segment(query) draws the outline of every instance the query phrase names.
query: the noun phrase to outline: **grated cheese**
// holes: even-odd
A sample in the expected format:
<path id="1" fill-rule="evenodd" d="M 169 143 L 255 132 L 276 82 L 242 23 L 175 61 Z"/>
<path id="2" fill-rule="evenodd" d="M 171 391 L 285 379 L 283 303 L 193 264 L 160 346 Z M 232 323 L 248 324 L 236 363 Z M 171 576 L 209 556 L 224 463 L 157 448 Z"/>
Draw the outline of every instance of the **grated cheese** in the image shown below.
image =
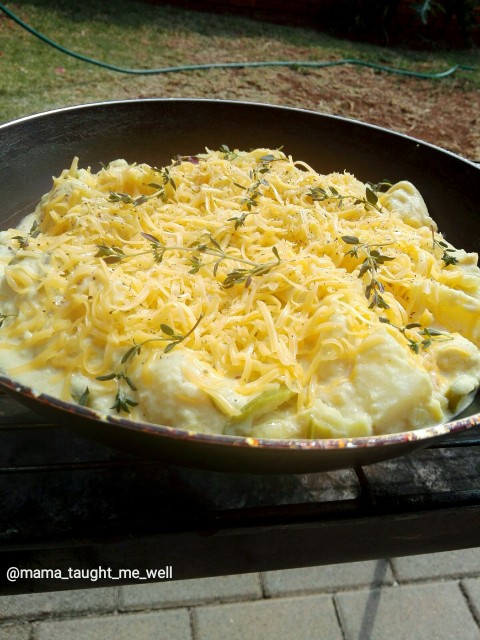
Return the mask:
<path id="1" fill-rule="evenodd" d="M 422 427 L 449 418 L 458 407 L 458 388 L 463 398 L 471 395 L 480 383 L 480 275 L 475 255 L 455 250 L 440 236 L 419 192 L 408 182 L 397 183 L 386 193 L 375 194 L 348 172 L 319 175 L 309 166 L 276 150 L 208 151 L 193 158 L 179 158 L 163 169 L 116 160 L 97 173 L 78 167 L 78 159 L 57 178 L 32 215 L 17 228 L 0 233 L 0 367 L 11 376 L 64 399 L 81 399 L 97 410 L 129 412 L 133 418 L 196 430 L 222 432 L 253 437 L 330 437 L 363 435 Z M 438 353 L 443 361 L 457 358 L 463 366 L 447 369 L 436 361 Z M 372 271 L 361 267 L 376 253 L 382 258 Z M 454 260 L 448 265 L 442 258 L 445 250 Z M 267 392 L 269 412 L 260 408 Z"/>

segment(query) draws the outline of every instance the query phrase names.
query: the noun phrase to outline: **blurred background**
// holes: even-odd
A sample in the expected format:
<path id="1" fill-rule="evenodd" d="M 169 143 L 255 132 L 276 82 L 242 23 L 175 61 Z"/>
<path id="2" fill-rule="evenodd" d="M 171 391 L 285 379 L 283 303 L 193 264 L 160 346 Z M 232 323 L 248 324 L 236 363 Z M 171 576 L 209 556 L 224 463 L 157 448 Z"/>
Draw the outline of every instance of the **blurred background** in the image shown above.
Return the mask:
<path id="1" fill-rule="evenodd" d="M 264 102 L 305 108 L 354 118 L 391 128 L 439 145 L 472 159 L 480 159 L 480 46 L 480 3 L 469 0 L 443 0 L 436 2 L 416 2 L 409 0 L 182 0 L 158 1 L 121 0 L 98 2 L 91 0 L 27 0 L 3 4 L 16 16 L 49 39 L 68 50 L 114 66 L 138 70 L 175 68 L 167 73 L 147 74 L 127 74 L 97 66 L 65 54 L 41 40 L 0 11 L 0 122 L 60 106 L 104 100 L 150 97 L 207 97 Z M 280 62 L 291 62 L 287 65 L 185 70 L 177 67 L 226 63 Z M 351 59 L 357 63 L 328 67 L 302 66 L 302 63 L 335 63 Z M 435 74 L 450 71 L 444 78 L 424 78 L 421 74 Z M 412 75 L 398 75 L 390 70 L 404 70 Z"/>

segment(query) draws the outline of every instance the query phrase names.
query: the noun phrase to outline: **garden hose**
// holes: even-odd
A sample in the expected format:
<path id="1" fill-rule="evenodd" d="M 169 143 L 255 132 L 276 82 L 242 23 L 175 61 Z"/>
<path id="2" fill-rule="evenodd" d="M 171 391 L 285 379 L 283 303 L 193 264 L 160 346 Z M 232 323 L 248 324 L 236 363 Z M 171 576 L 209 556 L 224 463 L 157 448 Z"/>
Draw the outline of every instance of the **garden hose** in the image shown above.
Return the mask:
<path id="1" fill-rule="evenodd" d="M 353 65 L 371 68 L 377 71 L 423 79 L 437 79 L 444 78 L 453 74 L 458 70 L 474 70 L 471 66 L 457 64 L 444 71 L 438 72 L 421 72 L 408 70 L 350 58 L 345 58 L 332 61 L 287 61 L 281 60 L 261 61 L 224 62 L 182 65 L 148 69 L 123 68 L 116 65 L 101 61 L 71 50 L 55 42 L 45 35 L 35 29 L 25 22 L 12 11 L 0 3 L 0 9 L 18 25 L 45 43 L 59 51 L 78 60 L 112 71 L 126 74 L 139 75 L 148 75 L 218 69 L 227 69 L 261 67 L 280 67 L 299 68 L 303 67 L 318 68 L 324 68 L 345 65 Z"/>

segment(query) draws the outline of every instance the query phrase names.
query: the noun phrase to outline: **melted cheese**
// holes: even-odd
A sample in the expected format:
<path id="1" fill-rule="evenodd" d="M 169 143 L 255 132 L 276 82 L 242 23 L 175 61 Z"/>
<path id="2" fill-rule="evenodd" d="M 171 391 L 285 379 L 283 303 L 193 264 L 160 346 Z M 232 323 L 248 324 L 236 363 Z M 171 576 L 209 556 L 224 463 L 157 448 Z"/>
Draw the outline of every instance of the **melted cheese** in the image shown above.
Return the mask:
<path id="1" fill-rule="evenodd" d="M 278 151 L 259 149 L 249 152 L 208 151 L 194 158 L 179 159 L 163 170 L 116 160 L 97 173 L 78 168 L 77 160 L 57 178 L 32 215 L 17 228 L 0 233 L 0 366 L 11 376 L 67 400 L 80 399 L 99 411 L 129 412 L 133 418 L 194 430 L 265 437 L 329 437 L 365 435 L 418 428 L 448 419 L 461 396 L 471 393 L 480 382 L 480 274 L 474 255 L 449 248 L 449 256 L 459 256 L 453 265 L 442 261 L 443 241 L 416 187 L 405 181 L 372 198 L 366 186 L 349 173 L 324 175 Z M 267 392 L 270 411 L 252 412 Z M 376 252 L 383 257 L 371 271 L 363 266 Z M 373 277 L 381 303 L 374 299 Z"/>

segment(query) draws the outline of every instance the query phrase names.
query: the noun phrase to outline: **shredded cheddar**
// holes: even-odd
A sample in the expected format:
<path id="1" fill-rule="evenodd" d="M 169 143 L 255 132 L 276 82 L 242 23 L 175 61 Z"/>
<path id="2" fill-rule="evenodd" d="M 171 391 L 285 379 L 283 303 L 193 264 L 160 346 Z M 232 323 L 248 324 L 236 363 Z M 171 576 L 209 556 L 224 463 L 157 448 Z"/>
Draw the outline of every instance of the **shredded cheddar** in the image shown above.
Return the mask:
<path id="1" fill-rule="evenodd" d="M 72 397 L 100 410 L 129 412 L 135 418 L 194 429 L 264 437 L 324 437 L 366 434 L 422 427 L 452 415 L 452 405 L 477 389 L 480 379 L 480 272 L 472 255 L 453 248 L 439 234 L 418 191 L 407 181 L 377 192 L 348 173 L 317 174 L 310 166 L 277 150 L 259 149 L 249 152 L 222 150 L 177 159 L 164 169 L 116 160 L 98 172 L 79 168 L 77 160 L 57 178 L 32 215 L 18 228 L 0 233 L 0 367 L 12 376 L 71 401 Z M 454 376 L 440 363 L 442 356 L 464 364 L 462 375 Z M 384 373 L 369 383 L 372 367 Z M 388 398 L 392 395 L 399 400 L 390 407 Z M 397 376 L 407 377 L 403 387 Z"/>

